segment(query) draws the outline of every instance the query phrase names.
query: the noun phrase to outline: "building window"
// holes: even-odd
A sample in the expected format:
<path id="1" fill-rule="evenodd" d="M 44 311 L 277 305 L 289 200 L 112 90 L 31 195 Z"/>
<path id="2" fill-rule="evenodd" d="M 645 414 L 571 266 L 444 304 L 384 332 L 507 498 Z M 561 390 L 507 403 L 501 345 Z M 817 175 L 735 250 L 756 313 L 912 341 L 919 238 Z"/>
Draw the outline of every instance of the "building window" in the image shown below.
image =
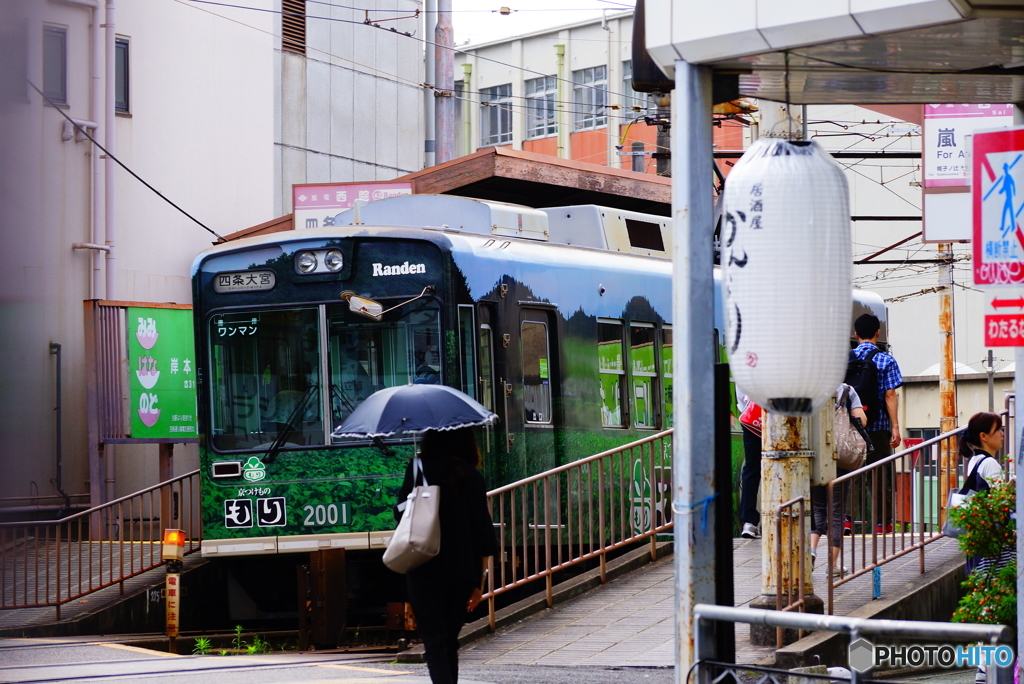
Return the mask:
<path id="1" fill-rule="evenodd" d="M 67 28 L 45 25 L 43 29 L 43 93 L 56 104 L 67 104 Z"/>
<path id="2" fill-rule="evenodd" d="M 575 124 L 577 129 L 591 129 L 607 125 L 607 66 L 599 66 L 573 72 L 574 94 Z"/>
<path id="3" fill-rule="evenodd" d="M 282 51 L 302 55 L 306 55 L 306 0 L 282 0 Z"/>
<path id="4" fill-rule="evenodd" d="M 626 118 L 633 118 L 655 108 L 651 94 L 635 91 L 632 86 L 632 64 L 631 59 L 623 62 L 623 78 L 622 91 L 623 107 Z"/>
<path id="5" fill-rule="evenodd" d="M 511 84 L 506 84 L 489 88 L 485 88 L 480 91 L 481 103 L 480 115 L 481 137 L 481 146 L 486 146 L 512 142 L 511 91 Z"/>
<path id="6" fill-rule="evenodd" d="M 527 121 L 526 138 L 535 138 L 553 135 L 557 133 L 557 124 L 555 114 L 555 103 L 557 92 L 557 84 L 555 76 L 525 80 L 525 88 L 527 104 Z"/>
<path id="7" fill-rule="evenodd" d="M 115 38 L 115 108 L 117 112 L 130 112 L 129 103 L 129 41 L 125 38 Z"/>

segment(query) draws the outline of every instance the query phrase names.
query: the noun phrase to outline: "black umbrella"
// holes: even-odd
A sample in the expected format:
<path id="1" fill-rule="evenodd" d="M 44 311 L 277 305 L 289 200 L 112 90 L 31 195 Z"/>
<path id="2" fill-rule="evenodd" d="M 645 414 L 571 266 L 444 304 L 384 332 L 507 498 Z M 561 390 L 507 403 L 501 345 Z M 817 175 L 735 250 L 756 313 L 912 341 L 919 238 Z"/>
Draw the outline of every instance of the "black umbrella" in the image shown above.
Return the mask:
<path id="1" fill-rule="evenodd" d="M 490 424 L 497 420 L 497 416 L 468 395 L 448 386 L 432 384 L 411 384 L 380 390 L 368 397 L 331 435 L 336 438 L 343 437 L 372 438 L 389 437 L 398 433 L 416 434 L 431 430 L 449 430 Z"/>

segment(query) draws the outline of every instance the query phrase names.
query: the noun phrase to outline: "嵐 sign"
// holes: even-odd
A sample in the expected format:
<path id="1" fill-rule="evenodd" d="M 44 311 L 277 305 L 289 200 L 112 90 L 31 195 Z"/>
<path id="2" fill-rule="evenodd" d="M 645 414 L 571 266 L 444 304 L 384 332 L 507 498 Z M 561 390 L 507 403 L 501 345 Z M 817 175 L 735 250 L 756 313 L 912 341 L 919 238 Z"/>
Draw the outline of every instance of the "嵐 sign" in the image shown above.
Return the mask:
<path id="1" fill-rule="evenodd" d="M 943 105 L 924 105 L 923 145 L 924 187 L 968 186 L 968 139 L 978 130 L 1013 126 L 1013 104 L 941 104 Z"/>
<path id="2" fill-rule="evenodd" d="M 198 436 L 196 414 L 196 373 L 195 369 L 192 312 L 186 309 L 128 307 L 126 311 L 128 335 L 129 395 L 131 423 L 131 438 L 136 439 L 194 438 Z"/>

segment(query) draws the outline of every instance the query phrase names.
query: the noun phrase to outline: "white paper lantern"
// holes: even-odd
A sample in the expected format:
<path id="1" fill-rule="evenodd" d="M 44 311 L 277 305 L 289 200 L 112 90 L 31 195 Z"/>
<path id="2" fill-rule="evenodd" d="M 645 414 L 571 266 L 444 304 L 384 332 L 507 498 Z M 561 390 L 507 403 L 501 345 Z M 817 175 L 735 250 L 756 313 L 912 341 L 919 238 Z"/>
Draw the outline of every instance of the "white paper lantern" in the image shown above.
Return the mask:
<path id="1" fill-rule="evenodd" d="M 808 415 L 822 407 L 844 378 L 848 354 L 852 301 L 852 260 L 848 186 L 840 166 L 817 143 L 763 138 L 753 143 L 730 173 L 725 188 L 725 219 L 722 229 L 722 261 L 726 285 L 727 343 L 732 374 L 737 386 L 755 402 L 771 411 L 787 415 Z"/>

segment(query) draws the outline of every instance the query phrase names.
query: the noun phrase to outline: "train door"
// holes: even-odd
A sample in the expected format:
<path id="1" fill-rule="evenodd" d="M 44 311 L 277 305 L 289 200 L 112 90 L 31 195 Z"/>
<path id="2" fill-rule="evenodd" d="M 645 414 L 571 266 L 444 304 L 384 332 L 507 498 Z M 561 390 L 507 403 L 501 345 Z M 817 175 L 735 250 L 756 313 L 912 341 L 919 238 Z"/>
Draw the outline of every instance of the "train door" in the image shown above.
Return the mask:
<path id="1" fill-rule="evenodd" d="M 524 455 L 526 472 L 532 474 L 557 467 L 555 417 L 555 399 L 558 395 L 556 384 L 558 375 L 554 319 L 550 311 L 523 308 L 520 313 L 519 346 L 521 375 L 515 379 L 521 388 L 521 402 L 516 402 L 523 425 L 523 445 L 519 452 Z"/>
<path id="2" fill-rule="evenodd" d="M 472 347 L 476 358 L 475 387 L 475 397 L 484 407 L 498 415 L 499 420 L 495 425 L 484 428 L 481 449 L 489 484 L 493 486 L 505 482 L 506 473 L 504 467 L 509 447 L 507 437 L 508 427 L 505 392 L 506 382 L 498 370 L 499 362 L 498 351 L 501 347 L 501 337 L 498 333 L 494 308 L 488 304 L 479 304 L 476 309 L 475 332 Z"/>

